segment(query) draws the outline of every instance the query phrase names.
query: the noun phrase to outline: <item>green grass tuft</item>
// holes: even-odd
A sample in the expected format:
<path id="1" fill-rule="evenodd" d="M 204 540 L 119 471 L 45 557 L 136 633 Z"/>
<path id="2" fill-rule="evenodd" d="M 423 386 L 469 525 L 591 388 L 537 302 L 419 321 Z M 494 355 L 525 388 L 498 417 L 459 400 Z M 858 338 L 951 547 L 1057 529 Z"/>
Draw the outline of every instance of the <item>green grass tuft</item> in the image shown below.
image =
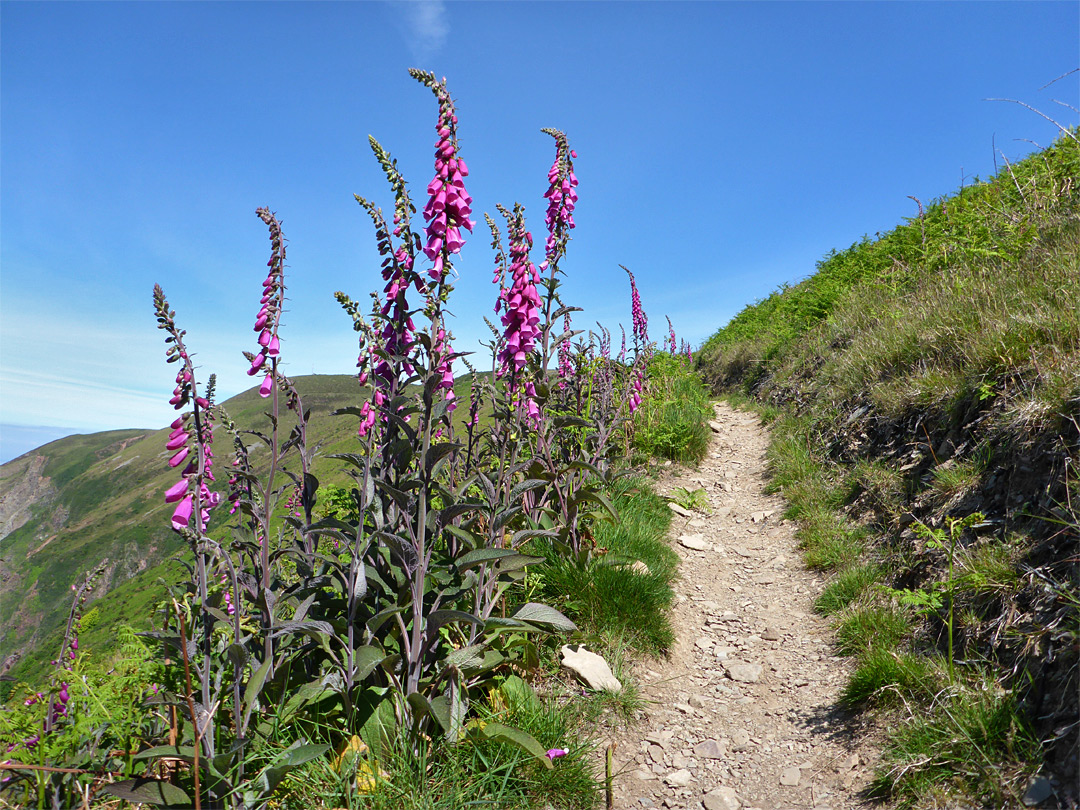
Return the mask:
<path id="1" fill-rule="evenodd" d="M 840 703 L 849 706 L 861 706 L 872 701 L 878 705 L 889 706 L 914 698 L 928 700 L 939 690 L 945 681 L 945 673 L 940 664 L 921 655 L 890 649 L 882 645 L 874 645 L 864 652 L 840 697 Z"/>
<path id="2" fill-rule="evenodd" d="M 883 569 L 874 562 L 854 565 L 839 571 L 826 586 L 815 602 L 815 610 L 825 615 L 832 615 L 846 608 L 857 599 L 872 585 L 879 580 Z"/>
<path id="3" fill-rule="evenodd" d="M 911 631 L 911 624 L 908 616 L 892 604 L 854 604 L 838 621 L 836 626 L 838 650 L 845 655 L 857 656 L 873 648 L 895 648 Z"/>

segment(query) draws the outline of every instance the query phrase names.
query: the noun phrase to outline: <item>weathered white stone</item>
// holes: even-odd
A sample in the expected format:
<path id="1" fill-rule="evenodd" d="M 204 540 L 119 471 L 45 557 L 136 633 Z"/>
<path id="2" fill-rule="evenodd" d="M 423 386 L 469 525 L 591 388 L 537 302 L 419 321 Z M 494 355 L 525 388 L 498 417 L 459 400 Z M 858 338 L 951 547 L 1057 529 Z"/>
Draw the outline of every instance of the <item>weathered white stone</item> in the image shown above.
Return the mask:
<path id="1" fill-rule="evenodd" d="M 755 683 L 760 680 L 763 670 L 762 665 L 735 661 L 727 661 L 724 665 L 728 676 L 733 680 L 737 682 L 748 683 Z"/>
<path id="2" fill-rule="evenodd" d="M 680 505 L 674 502 L 669 502 L 668 505 L 672 512 L 683 517 L 692 517 L 692 513 Z"/>
<path id="3" fill-rule="evenodd" d="M 693 550 L 704 551 L 711 548 L 711 544 L 709 544 L 701 534 L 688 534 L 680 537 L 678 542 L 683 546 Z"/>
<path id="4" fill-rule="evenodd" d="M 742 805 L 733 788 L 725 786 L 721 786 L 704 795 L 703 800 L 703 804 L 706 810 L 740 810 Z"/>
<path id="5" fill-rule="evenodd" d="M 783 770 L 780 776 L 780 784 L 784 786 L 797 786 L 801 778 L 801 770 L 797 767 L 788 767 Z"/>
<path id="6" fill-rule="evenodd" d="M 673 787 L 687 787 L 693 779 L 692 775 L 689 770 L 683 768 L 667 775 L 664 780 L 668 784 Z"/>
<path id="7" fill-rule="evenodd" d="M 622 684 L 613 674 L 609 666 L 602 656 L 592 652 L 579 645 L 564 645 L 561 649 L 562 659 L 561 664 L 578 676 L 592 689 L 617 692 L 622 690 Z"/>

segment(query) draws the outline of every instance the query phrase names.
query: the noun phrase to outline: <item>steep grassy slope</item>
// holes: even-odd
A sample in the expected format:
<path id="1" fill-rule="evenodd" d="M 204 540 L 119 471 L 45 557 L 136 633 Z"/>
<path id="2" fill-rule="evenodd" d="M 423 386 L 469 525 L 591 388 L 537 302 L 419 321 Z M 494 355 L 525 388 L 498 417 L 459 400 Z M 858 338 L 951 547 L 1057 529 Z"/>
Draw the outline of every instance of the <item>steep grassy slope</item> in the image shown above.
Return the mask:
<path id="1" fill-rule="evenodd" d="M 0 648 L 14 675 L 22 675 L 56 654 L 46 642 L 66 619 L 72 584 L 101 565 L 104 571 L 95 592 L 96 610 L 85 627 L 84 643 L 107 645 L 114 636 L 117 622 L 147 622 L 149 608 L 163 593 L 158 578 L 178 575 L 179 565 L 162 565 L 185 550 L 169 527 L 170 510 L 161 495 L 177 476 L 167 467 L 166 428 L 156 431 L 117 431 L 68 437 L 48 444 L 0 467 L 0 482 L 5 494 L 3 522 L 13 529 L 0 542 Z M 311 413 L 310 439 L 322 447 L 322 455 L 349 450 L 353 427 L 349 417 L 330 418 L 331 410 L 358 402 L 359 390 L 353 376 L 314 375 L 295 380 Z M 223 403 L 240 429 L 265 428 L 265 403 L 254 388 Z M 320 458 L 315 473 L 330 482 L 343 478 L 332 460 Z M 224 430 L 218 433 L 220 463 L 227 464 L 229 441 Z"/>
<path id="2" fill-rule="evenodd" d="M 698 352 L 699 367 L 716 390 L 751 395 L 778 419 L 771 461 L 776 481 L 791 501 L 810 564 L 835 573 L 819 609 L 836 617 L 843 649 L 860 663 L 847 695 L 852 706 L 876 706 L 888 714 L 892 730 L 879 783 L 882 791 L 912 806 L 938 807 L 948 793 L 964 793 L 978 806 L 1017 806 L 1041 767 L 1060 800 L 1069 800 L 1076 783 L 1080 501 L 1080 146 L 1071 132 L 1050 148 L 920 210 L 920 215 L 889 233 L 824 258 L 815 275 L 743 310 Z"/>

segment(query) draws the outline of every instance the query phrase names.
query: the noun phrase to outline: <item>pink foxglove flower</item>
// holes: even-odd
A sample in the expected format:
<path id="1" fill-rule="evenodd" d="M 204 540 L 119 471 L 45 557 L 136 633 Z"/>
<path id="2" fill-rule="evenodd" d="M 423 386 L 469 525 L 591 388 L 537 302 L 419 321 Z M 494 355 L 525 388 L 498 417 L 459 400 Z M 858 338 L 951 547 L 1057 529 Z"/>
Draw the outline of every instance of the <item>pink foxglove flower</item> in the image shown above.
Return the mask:
<path id="1" fill-rule="evenodd" d="M 176 508 L 172 516 L 171 523 L 173 529 L 179 531 L 189 526 L 193 510 L 193 499 L 192 495 L 187 495 L 179 504 Z"/>
<path id="2" fill-rule="evenodd" d="M 565 756 L 569 753 L 568 749 L 560 748 L 554 748 L 549 750 L 545 753 L 549 760 L 554 761 L 554 760 Z"/>
<path id="3" fill-rule="evenodd" d="M 532 245 L 532 235 L 524 228 L 524 212 L 520 205 L 516 205 L 512 215 L 504 210 L 508 225 L 509 256 L 511 281 L 510 286 L 501 288 L 495 311 L 504 310 L 501 320 L 504 327 L 503 342 L 498 358 L 500 366 L 498 374 L 503 377 L 509 370 L 512 382 L 524 368 L 540 334 L 540 310 L 542 303 L 536 287 L 540 280 L 539 274 L 529 258 L 529 251 Z"/>
<path id="4" fill-rule="evenodd" d="M 172 469 L 186 462 L 180 479 L 165 491 L 165 503 L 177 503 L 170 521 L 174 530 L 180 531 L 189 526 L 195 507 L 197 494 L 200 512 L 196 531 L 203 532 L 209 519 L 209 510 L 217 504 L 220 494 L 210 492 L 208 482 L 213 482 L 213 413 L 210 400 L 213 396 L 214 376 L 208 382 L 206 397 L 197 393 L 193 365 L 183 343 L 184 332 L 177 327 L 163 291 L 159 285 L 154 286 L 154 303 L 159 327 L 167 332 L 167 362 L 180 362 L 171 402 L 177 409 L 194 400 L 194 410 L 176 418 L 170 425 L 171 429 L 165 448 L 174 452 L 168 463 Z"/>
<path id="5" fill-rule="evenodd" d="M 634 346 L 637 352 L 648 352 L 648 346 L 647 317 L 642 308 L 634 276 L 627 268 L 622 267 L 629 277 L 631 285 L 631 290 Z"/>
<path id="6" fill-rule="evenodd" d="M 544 196 L 548 201 L 545 222 L 548 232 L 545 247 L 545 263 L 542 269 L 556 265 L 566 249 L 566 245 L 569 240 L 568 230 L 575 228 L 573 214 L 578 198 L 577 190 L 578 180 L 573 169 L 572 159 L 577 157 L 576 152 L 570 149 L 564 132 L 554 129 L 546 128 L 541 131 L 552 136 L 556 142 L 556 157 L 548 172 L 549 187 Z"/>
<path id="7" fill-rule="evenodd" d="M 281 353 L 278 332 L 284 301 L 284 272 L 286 256 L 286 245 L 279 221 L 266 207 L 256 210 L 257 216 L 268 226 L 272 247 L 272 255 L 268 262 L 269 272 L 264 280 L 260 304 L 253 329 L 260 334 L 257 340 L 259 349 L 252 360 L 247 375 L 253 376 L 262 371 L 269 360 L 270 366 L 259 389 L 260 396 L 267 398 L 272 391 L 277 359 Z"/>
<path id="8" fill-rule="evenodd" d="M 439 114 L 436 126 L 438 137 L 435 146 L 435 175 L 427 187 L 429 199 L 422 213 L 427 224 L 425 231 L 426 241 L 422 252 L 434 263 L 428 274 L 435 281 L 441 283 L 448 272 L 451 255 L 460 253 L 465 241 L 461 233 L 462 229 L 472 232 L 475 224 L 470 218 L 472 198 L 465 189 L 464 179 L 469 173 L 467 165 L 458 153 L 457 126 L 458 121 L 452 99 L 447 89 L 445 80 L 436 80 L 434 74 L 410 69 L 411 75 L 432 90 L 439 102 Z"/>

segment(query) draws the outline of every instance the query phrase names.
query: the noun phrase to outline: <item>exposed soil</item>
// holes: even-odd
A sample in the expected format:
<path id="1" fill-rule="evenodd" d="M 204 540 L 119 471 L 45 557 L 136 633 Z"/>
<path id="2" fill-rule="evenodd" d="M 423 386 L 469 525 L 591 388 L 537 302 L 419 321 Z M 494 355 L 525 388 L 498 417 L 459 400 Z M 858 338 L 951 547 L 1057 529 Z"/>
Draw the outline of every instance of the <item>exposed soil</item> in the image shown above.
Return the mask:
<path id="1" fill-rule="evenodd" d="M 52 497 L 56 494 L 50 479 L 41 475 L 48 459 L 42 455 L 27 454 L 7 464 L 0 479 L 0 539 L 15 531 L 27 522 L 31 516 L 31 508 L 37 503 Z"/>
<path id="2" fill-rule="evenodd" d="M 633 672 L 647 702 L 642 722 L 614 733 L 614 808 L 664 807 L 715 810 L 853 809 L 868 806 L 861 793 L 868 784 L 877 752 L 856 734 L 856 722 L 837 706 L 850 668 L 848 660 L 834 656 L 830 625 L 812 610 L 824 578 L 806 569 L 794 538 L 795 524 L 782 518 L 783 498 L 764 494 L 767 435 L 756 416 L 718 403 L 708 456 L 697 471 L 668 471 L 657 488 L 665 495 L 677 487 L 706 490 L 710 511 L 676 513 L 671 542 L 682 558 L 673 621 L 678 636 L 667 659 L 637 662 Z"/>

